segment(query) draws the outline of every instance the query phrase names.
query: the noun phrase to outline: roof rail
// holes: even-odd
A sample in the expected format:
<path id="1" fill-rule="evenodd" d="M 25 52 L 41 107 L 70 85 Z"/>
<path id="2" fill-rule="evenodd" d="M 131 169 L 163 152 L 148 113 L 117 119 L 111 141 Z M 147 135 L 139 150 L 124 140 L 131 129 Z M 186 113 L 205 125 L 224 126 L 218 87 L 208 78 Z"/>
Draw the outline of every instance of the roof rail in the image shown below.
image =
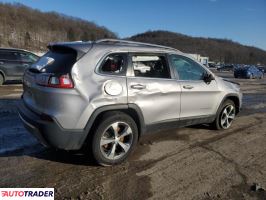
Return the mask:
<path id="1" fill-rule="evenodd" d="M 102 43 L 114 43 L 129 44 L 140 46 L 156 47 L 166 49 L 177 51 L 180 51 L 174 48 L 160 45 L 146 43 L 138 42 L 130 41 L 126 40 L 112 39 L 101 39 L 94 42 L 95 43 L 97 44 Z"/>

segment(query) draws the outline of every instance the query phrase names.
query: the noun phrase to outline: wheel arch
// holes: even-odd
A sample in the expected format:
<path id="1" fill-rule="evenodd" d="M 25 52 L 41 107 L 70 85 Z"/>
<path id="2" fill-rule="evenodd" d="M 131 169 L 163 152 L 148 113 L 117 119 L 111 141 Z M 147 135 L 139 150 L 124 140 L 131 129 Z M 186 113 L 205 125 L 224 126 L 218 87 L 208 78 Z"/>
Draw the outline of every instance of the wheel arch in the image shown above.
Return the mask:
<path id="1" fill-rule="evenodd" d="M 227 94 L 223 99 L 221 102 L 219 107 L 218 110 L 220 110 L 220 108 L 227 99 L 228 101 L 228 99 L 234 102 L 236 109 L 236 114 L 238 114 L 240 110 L 240 101 L 239 97 L 235 94 Z"/>
<path id="2" fill-rule="evenodd" d="M 141 111 L 139 107 L 135 104 L 118 104 L 114 105 L 109 105 L 100 107 L 95 110 L 88 121 L 85 127 L 85 133 L 87 134 L 84 134 L 83 143 L 86 143 L 86 139 L 87 140 L 93 135 L 92 133 L 101 120 L 101 119 L 107 112 L 111 112 L 116 111 L 122 112 L 129 115 L 134 120 L 137 125 L 139 138 L 140 138 L 143 133 L 146 130 L 143 116 Z"/>
<path id="3" fill-rule="evenodd" d="M 6 76 L 5 78 L 5 74 L 0 68 L 0 75 L 2 75 L 4 79 L 5 82 Z"/>

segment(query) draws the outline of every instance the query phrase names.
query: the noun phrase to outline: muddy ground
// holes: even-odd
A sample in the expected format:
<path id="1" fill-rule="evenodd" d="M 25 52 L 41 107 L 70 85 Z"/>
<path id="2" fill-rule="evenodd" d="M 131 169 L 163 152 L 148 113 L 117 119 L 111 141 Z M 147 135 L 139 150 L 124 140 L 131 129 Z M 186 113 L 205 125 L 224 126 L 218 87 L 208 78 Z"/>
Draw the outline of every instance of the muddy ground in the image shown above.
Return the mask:
<path id="1" fill-rule="evenodd" d="M 134 153 L 127 162 L 120 165 L 106 168 L 95 165 L 91 159 L 82 154 L 62 152 L 44 149 L 23 127 L 18 117 L 16 106 L 22 90 L 21 85 L 13 83 L 0 87 L 0 187 L 54 187 L 56 192 L 56 199 L 183 199 L 266 199 L 266 79 L 260 80 L 248 80 L 238 79 L 244 94 L 242 111 L 229 130 L 221 131 L 215 131 L 206 126 L 196 126 L 161 132 L 143 137 Z M 230 73 L 221 73 L 220 75 L 234 80 Z"/>

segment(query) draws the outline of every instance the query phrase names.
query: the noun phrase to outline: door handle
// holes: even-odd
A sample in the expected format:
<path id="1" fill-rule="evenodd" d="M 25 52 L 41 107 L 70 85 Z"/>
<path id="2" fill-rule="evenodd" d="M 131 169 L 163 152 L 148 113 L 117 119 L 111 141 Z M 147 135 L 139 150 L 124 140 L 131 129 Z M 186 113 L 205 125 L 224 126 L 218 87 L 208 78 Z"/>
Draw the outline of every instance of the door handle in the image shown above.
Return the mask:
<path id="1" fill-rule="evenodd" d="M 23 64 L 24 67 L 29 67 L 29 64 Z"/>
<path id="2" fill-rule="evenodd" d="M 131 85 L 131 88 L 135 89 L 139 89 L 139 90 L 147 88 L 145 87 L 147 86 L 140 84 L 134 84 L 136 85 Z"/>
<path id="3" fill-rule="evenodd" d="M 1 65 L 3 65 L 5 63 L 1 61 L 0 64 Z"/>
<path id="4" fill-rule="evenodd" d="M 193 86 L 189 85 L 184 85 L 183 88 L 186 89 L 190 89 L 195 88 Z"/>

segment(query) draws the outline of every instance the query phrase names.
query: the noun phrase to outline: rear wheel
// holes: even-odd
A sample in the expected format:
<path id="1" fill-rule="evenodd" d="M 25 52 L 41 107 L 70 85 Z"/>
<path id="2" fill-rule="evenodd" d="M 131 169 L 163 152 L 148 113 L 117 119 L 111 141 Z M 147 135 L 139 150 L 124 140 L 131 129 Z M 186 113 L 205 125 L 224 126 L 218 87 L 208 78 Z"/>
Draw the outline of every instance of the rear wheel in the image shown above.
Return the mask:
<path id="1" fill-rule="evenodd" d="M 3 85 L 4 81 L 4 78 L 2 74 L 0 74 L 0 85 Z"/>
<path id="2" fill-rule="evenodd" d="M 106 114 L 102 117 L 101 122 L 96 128 L 93 136 L 91 141 L 92 153 L 97 163 L 101 165 L 106 166 L 117 164 L 123 162 L 129 155 L 132 151 L 136 144 L 138 140 L 138 131 L 137 126 L 134 120 L 128 115 L 121 112 L 111 112 Z"/>
<path id="3" fill-rule="evenodd" d="M 231 125 L 234 119 L 236 114 L 236 110 L 234 102 L 228 99 L 223 103 L 218 112 L 215 121 L 213 123 L 214 127 L 219 130 L 220 129 L 228 129 Z"/>

